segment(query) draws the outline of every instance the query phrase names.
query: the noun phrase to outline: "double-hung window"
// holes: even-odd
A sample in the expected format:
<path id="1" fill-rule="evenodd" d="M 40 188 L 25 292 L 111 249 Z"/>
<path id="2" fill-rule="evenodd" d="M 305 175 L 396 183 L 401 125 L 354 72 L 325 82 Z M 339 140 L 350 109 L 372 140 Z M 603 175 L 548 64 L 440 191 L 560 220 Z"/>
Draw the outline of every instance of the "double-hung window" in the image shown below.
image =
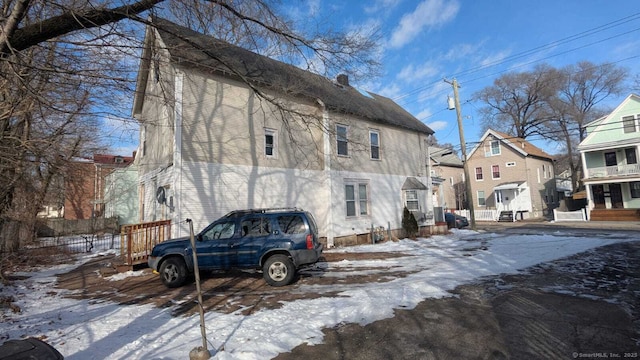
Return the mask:
<path id="1" fill-rule="evenodd" d="M 406 202 L 405 205 L 409 211 L 418 211 L 419 209 L 419 202 L 418 197 L 417 190 L 406 190 L 405 195 Z"/>
<path id="2" fill-rule="evenodd" d="M 379 160 L 380 158 L 380 139 L 379 132 L 375 130 L 370 130 L 369 134 L 370 136 L 370 151 L 371 159 Z"/>
<path id="3" fill-rule="evenodd" d="M 492 165 L 492 179 L 500 179 L 500 169 L 499 165 Z"/>
<path id="4" fill-rule="evenodd" d="M 477 191 L 478 202 L 478 206 L 486 206 L 486 203 L 485 192 L 481 190 Z"/>
<path id="5" fill-rule="evenodd" d="M 501 154 L 500 144 L 499 140 L 493 140 L 487 145 L 485 142 L 485 157 L 496 156 Z"/>
<path id="6" fill-rule="evenodd" d="M 482 167 L 477 167 L 476 166 L 475 171 L 476 180 L 481 181 L 479 180 L 483 180 L 483 176 Z"/>
<path id="7" fill-rule="evenodd" d="M 637 131 L 636 126 L 636 118 L 632 115 L 630 116 L 626 116 L 622 117 L 623 129 L 624 133 L 630 133 L 635 132 Z"/>
<path id="8" fill-rule="evenodd" d="M 336 125 L 337 152 L 338 155 L 344 156 L 348 156 L 348 127 L 343 125 Z"/>
<path id="9" fill-rule="evenodd" d="M 345 184 L 346 215 L 348 217 L 369 216 L 369 195 L 368 182 L 362 181 L 347 181 Z"/>
<path id="10" fill-rule="evenodd" d="M 275 158 L 277 155 L 277 135 L 276 130 L 264 128 L 265 135 L 264 142 L 265 156 L 268 158 Z"/>

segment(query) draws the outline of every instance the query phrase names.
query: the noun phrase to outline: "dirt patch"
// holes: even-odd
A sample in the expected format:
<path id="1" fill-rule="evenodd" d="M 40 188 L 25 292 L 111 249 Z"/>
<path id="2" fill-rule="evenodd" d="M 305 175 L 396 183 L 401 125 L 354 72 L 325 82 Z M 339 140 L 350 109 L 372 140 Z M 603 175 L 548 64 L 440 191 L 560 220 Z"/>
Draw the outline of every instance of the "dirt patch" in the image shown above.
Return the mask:
<path id="1" fill-rule="evenodd" d="M 326 277 L 321 275 L 327 269 L 327 263 L 348 260 L 372 260 L 406 256 L 400 253 L 325 253 L 322 260 L 315 266 L 302 270 L 296 282 L 288 287 L 271 287 L 262 279 L 262 274 L 258 271 L 201 272 L 201 287 L 203 291 L 203 301 L 206 311 L 215 311 L 228 313 L 243 309 L 243 313 L 248 314 L 261 309 L 272 309 L 281 307 L 284 302 L 322 297 L 336 297 L 335 293 L 313 293 L 297 290 L 302 286 L 311 285 L 348 284 L 391 281 L 392 279 L 408 275 L 406 272 L 395 271 L 391 269 L 383 275 L 353 275 L 346 277 Z M 74 291 L 69 297 L 80 299 L 91 299 L 97 301 L 107 300 L 126 305 L 135 304 L 153 304 L 159 307 L 171 307 L 174 315 L 189 315 L 197 312 L 195 283 L 191 282 L 179 288 L 169 289 L 162 284 L 158 275 L 153 274 L 149 268 L 142 267 L 135 270 L 139 276 L 128 276 L 121 280 L 111 280 L 116 273 L 114 269 L 118 260 L 114 255 L 95 258 L 73 270 L 58 276 L 57 287 Z M 360 272 L 367 269 L 359 268 Z"/>

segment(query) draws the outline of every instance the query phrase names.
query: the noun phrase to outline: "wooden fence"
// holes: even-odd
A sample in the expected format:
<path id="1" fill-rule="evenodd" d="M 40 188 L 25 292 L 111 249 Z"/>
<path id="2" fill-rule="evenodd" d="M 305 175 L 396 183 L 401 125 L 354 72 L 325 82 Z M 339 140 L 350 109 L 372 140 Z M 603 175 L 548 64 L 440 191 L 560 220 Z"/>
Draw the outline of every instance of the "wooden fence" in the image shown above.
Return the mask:
<path id="1" fill-rule="evenodd" d="M 171 220 L 162 220 L 160 221 L 148 222 L 144 223 L 124 225 L 121 228 L 121 258 L 125 261 L 125 265 L 131 266 L 146 263 L 149 255 L 155 245 L 170 238 L 171 236 Z"/>

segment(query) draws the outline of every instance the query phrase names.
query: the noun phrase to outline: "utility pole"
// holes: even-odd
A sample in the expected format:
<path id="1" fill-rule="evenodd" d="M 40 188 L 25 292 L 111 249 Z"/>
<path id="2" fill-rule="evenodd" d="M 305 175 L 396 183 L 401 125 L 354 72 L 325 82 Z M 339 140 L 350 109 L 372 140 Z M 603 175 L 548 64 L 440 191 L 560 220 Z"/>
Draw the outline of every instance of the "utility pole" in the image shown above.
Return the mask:
<path id="1" fill-rule="evenodd" d="M 451 84 L 453 88 L 455 107 L 457 119 L 461 149 L 463 161 L 463 165 L 465 180 L 465 189 L 468 206 L 469 206 L 470 222 L 471 229 L 475 230 L 476 228 L 473 199 L 471 185 L 471 178 L 469 175 L 468 161 L 467 157 L 466 146 L 462 121 L 462 115 L 460 105 L 458 90 L 459 86 L 457 81 L 454 77 L 453 81 L 443 80 L 447 83 Z"/>

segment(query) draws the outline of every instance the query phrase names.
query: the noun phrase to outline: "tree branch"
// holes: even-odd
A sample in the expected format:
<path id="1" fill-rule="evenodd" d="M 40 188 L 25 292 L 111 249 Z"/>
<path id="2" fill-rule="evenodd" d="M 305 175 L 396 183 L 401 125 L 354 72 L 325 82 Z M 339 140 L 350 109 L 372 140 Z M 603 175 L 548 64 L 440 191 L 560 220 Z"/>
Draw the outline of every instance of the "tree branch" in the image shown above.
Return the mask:
<path id="1" fill-rule="evenodd" d="M 9 36 L 8 40 L 0 45 L 0 57 L 6 57 L 12 51 L 21 51 L 40 43 L 78 30 L 98 27 L 106 24 L 113 23 L 140 13 L 150 9 L 165 0 L 142 0 L 132 4 L 110 9 L 100 9 L 83 12 L 70 11 L 61 15 L 50 18 L 16 30 L 13 34 Z"/>

